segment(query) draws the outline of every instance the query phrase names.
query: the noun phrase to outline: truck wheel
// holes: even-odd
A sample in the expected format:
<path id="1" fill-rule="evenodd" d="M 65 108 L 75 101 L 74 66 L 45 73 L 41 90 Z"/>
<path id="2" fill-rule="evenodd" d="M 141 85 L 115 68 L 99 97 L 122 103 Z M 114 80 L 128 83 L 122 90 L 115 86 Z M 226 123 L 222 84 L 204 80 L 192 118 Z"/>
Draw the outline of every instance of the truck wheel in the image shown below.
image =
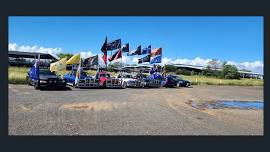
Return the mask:
<path id="1" fill-rule="evenodd" d="M 40 89 L 39 83 L 37 82 L 34 83 L 34 87 L 36 90 Z"/>
<path id="2" fill-rule="evenodd" d="M 176 87 L 180 87 L 180 82 L 177 82 L 177 83 Z"/>
<path id="3" fill-rule="evenodd" d="M 30 78 L 28 76 L 26 77 L 27 83 L 30 87 L 31 83 Z"/>
<path id="4" fill-rule="evenodd" d="M 126 88 L 127 84 L 125 81 L 122 86 L 122 88 Z"/>

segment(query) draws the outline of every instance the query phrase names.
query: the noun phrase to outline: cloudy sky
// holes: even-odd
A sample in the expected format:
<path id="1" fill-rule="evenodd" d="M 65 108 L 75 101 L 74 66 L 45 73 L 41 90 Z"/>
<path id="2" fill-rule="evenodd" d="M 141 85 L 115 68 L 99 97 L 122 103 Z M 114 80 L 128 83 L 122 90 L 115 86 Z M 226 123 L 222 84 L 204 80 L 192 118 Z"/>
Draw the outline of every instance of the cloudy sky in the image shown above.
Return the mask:
<path id="1" fill-rule="evenodd" d="M 81 53 L 83 58 L 102 53 L 100 49 L 106 35 L 110 41 L 121 37 L 123 43 L 130 42 L 130 49 L 135 49 L 139 44 L 146 48 L 149 44 L 154 48 L 162 47 L 163 51 L 162 56 L 162 64 L 175 63 L 204 66 L 212 59 L 217 59 L 221 62 L 226 61 L 230 64 L 236 65 L 240 69 L 247 69 L 257 73 L 263 73 L 263 17 L 9 17 L 9 50 L 37 52 L 49 53 L 55 56 L 59 53 Z M 129 57 L 125 55 L 118 61 L 130 64 L 136 64 L 141 56 L 135 56 Z"/>

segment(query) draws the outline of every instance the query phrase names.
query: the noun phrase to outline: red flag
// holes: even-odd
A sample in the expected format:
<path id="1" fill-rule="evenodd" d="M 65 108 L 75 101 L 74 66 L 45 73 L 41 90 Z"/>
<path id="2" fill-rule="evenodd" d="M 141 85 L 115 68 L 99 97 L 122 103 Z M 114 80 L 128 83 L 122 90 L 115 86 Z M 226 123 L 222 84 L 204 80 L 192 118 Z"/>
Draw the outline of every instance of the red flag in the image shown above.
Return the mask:
<path id="1" fill-rule="evenodd" d="M 110 62 L 119 58 L 122 58 L 122 52 L 121 48 L 110 57 L 108 59 Z"/>
<path id="2" fill-rule="evenodd" d="M 104 42 L 102 47 L 101 50 L 104 54 L 102 57 L 102 59 L 103 59 L 105 64 L 107 65 L 107 35 L 105 41 L 106 42 Z"/>
<path id="3" fill-rule="evenodd" d="M 103 60 L 106 65 L 107 65 L 107 52 L 104 52 L 104 55 L 102 57 Z"/>
<path id="4" fill-rule="evenodd" d="M 151 57 L 153 57 L 157 55 L 161 55 L 162 53 L 162 48 L 156 48 L 157 49 L 153 49 L 151 52 Z"/>

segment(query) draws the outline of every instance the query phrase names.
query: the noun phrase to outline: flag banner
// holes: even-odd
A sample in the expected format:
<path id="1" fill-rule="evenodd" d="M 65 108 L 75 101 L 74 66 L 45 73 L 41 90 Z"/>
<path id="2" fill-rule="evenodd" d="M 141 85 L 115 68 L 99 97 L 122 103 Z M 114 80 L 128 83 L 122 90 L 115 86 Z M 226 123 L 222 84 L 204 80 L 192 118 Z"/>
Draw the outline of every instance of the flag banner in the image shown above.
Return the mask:
<path id="1" fill-rule="evenodd" d="M 81 74 L 81 65 L 80 63 L 77 69 L 75 80 L 75 84 L 78 84 Z"/>
<path id="2" fill-rule="evenodd" d="M 135 50 L 129 51 L 128 55 L 127 53 L 128 56 L 137 55 L 141 55 L 141 45 L 139 45 Z"/>
<path id="3" fill-rule="evenodd" d="M 148 55 L 142 58 L 138 59 L 138 64 L 145 62 L 150 62 L 150 55 Z"/>
<path id="4" fill-rule="evenodd" d="M 155 56 L 152 60 L 151 58 L 150 64 L 157 63 L 161 63 L 161 55 L 159 55 Z"/>
<path id="5" fill-rule="evenodd" d="M 122 52 L 129 52 L 129 43 L 127 43 L 123 45 L 122 48 Z"/>
<path id="6" fill-rule="evenodd" d="M 107 66 L 107 52 L 104 52 L 103 56 L 102 57 L 103 60 L 106 66 Z"/>
<path id="7" fill-rule="evenodd" d="M 83 63 L 84 66 L 89 67 L 94 65 L 98 65 L 98 55 L 94 56 L 93 56 L 85 59 Z"/>
<path id="8" fill-rule="evenodd" d="M 108 59 L 110 62 L 117 59 L 122 58 L 122 50 L 120 49 L 116 52 L 110 57 Z"/>
<path id="9" fill-rule="evenodd" d="M 66 70 L 66 67 L 67 57 L 65 57 L 60 60 L 56 62 L 50 64 L 50 70 L 51 72 L 56 71 Z"/>
<path id="10" fill-rule="evenodd" d="M 102 46 L 101 51 L 104 52 L 102 53 L 107 52 L 107 36 L 105 40 L 105 41 Z"/>
<path id="11" fill-rule="evenodd" d="M 150 54 L 151 52 L 151 45 L 149 45 L 149 46 L 143 49 L 142 50 L 142 54 Z"/>
<path id="12" fill-rule="evenodd" d="M 34 70 L 36 74 L 35 75 L 36 79 L 39 79 L 39 75 L 40 67 L 39 69 L 40 59 L 40 55 L 39 53 L 37 59 L 35 59 L 34 67 L 30 68 L 32 69 L 36 68 L 36 70 Z"/>
<path id="13" fill-rule="evenodd" d="M 157 55 L 161 55 L 162 53 L 162 48 L 158 48 L 151 50 L 151 57 L 153 57 Z"/>
<path id="14" fill-rule="evenodd" d="M 70 58 L 66 63 L 67 64 L 79 64 L 80 62 L 80 53 L 79 53 L 75 55 Z"/>
<path id="15" fill-rule="evenodd" d="M 109 43 L 107 43 L 107 45 L 106 49 L 109 50 L 113 50 L 121 48 L 121 39 L 116 39 L 118 40 L 115 40 Z"/>

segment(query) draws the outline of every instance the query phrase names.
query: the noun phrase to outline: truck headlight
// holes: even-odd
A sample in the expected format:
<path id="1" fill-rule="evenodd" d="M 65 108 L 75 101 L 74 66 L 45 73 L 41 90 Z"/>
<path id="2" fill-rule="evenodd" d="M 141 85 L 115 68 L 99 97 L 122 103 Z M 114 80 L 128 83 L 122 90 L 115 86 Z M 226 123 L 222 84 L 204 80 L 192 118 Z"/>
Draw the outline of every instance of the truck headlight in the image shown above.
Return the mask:
<path id="1" fill-rule="evenodd" d="M 45 80 L 40 80 L 40 83 L 47 83 L 47 81 Z"/>

